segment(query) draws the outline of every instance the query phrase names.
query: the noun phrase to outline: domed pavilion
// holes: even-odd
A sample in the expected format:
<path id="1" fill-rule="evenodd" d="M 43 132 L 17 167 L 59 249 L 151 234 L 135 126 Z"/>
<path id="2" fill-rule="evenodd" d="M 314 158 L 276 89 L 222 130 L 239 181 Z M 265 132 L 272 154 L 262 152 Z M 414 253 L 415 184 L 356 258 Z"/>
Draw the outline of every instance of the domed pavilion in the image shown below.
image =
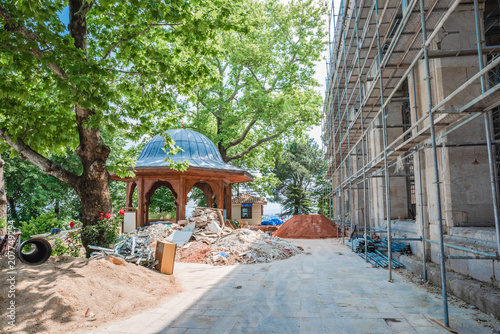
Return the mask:
<path id="1" fill-rule="evenodd" d="M 112 179 L 126 182 L 126 207 L 132 207 L 132 197 L 135 189 L 138 189 L 137 227 L 149 225 L 149 208 L 151 197 L 157 189 L 163 186 L 168 188 L 175 198 L 176 214 L 176 221 L 185 219 L 185 207 L 188 201 L 188 195 L 193 187 L 200 188 L 207 199 L 207 206 L 225 209 L 227 218 L 231 219 L 231 201 L 232 197 L 231 186 L 234 183 L 248 182 L 253 180 L 253 176 L 244 170 L 224 162 L 214 143 L 205 136 L 195 131 L 186 129 L 176 129 L 167 131 L 182 150 L 177 154 L 168 156 L 172 161 L 181 162 L 187 160 L 190 168 L 183 172 L 170 169 L 169 163 L 165 161 L 167 154 L 163 149 L 165 145 L 165 138 L 158 134 L 145 145 L 137 161 L 135 169 L 135 177 L 129 178 L 120 178 L 116 175 L 111 175 Z"/>

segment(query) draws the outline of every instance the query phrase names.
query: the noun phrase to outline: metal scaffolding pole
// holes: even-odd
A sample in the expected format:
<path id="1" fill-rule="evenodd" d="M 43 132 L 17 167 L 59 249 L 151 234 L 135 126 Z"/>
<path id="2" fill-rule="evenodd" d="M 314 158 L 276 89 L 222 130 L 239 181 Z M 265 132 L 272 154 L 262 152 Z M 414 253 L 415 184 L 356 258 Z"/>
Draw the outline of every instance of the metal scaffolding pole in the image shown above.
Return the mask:
<path id="1" fill-rule="evenodd" d="M 387 224 L 387 229 L 388 251 L 387 249 L 388 262 L 391 263 L 392 259 L 391 225 L 391 213 L 390 190 L 390 180 L 387 155 L 388 138 L 387 129 L 387 116 L 388 118 L 385 107 L 382 111 L 383 138 L 384 152 L 385 187 L 386 216 Z M 379 68 L 379 72 L 382 73 L 382 53 L 380 39 L 379 19 L 380 17 L 378 11 L 378 0 L 375 0 L 376 22 L 377 27 L 376 34 L 378 52 L 377 53 L 377 60 Z M 384 102 L 383 78 L 380 74 L 379 79 L 381 104 L 385 103 Z M 392 266 L 388 266 L 389 274 L 389 282 L 393 282 L 392 273 Z"/>
<path id="2" fill-rule="evenodd" d="M 426 33 L 425 16 L 424 1 L 420 0 L 420 9 L 422 33 L 423 43 L 422 47 L 423 49 L 425 69 L 428 106 L 428 111 L 430 126 L 432 149 L 436 197 L 437 217 L 439 232 L 440 263 L 441 269 L 441 279 L 445 326 L 449 328 L 449 321 L 448 306 L 446 286 L 446 270 L 444 246 L 443 231 L 443 222 L 441 208 L 441 200 L 438 164 L 436 139 L 436 135 L 434 125 L 434 116 L 432 112 L 433 104 L 432 99 L 431 82 L 428 52 L 426 43 L 427 41 Z"/>
<path id="3" fill-rule="evenodd" d="M 500 254 L 500 225 L 498 205 L 498 193 L 497 170 L 493 151 L 492 140 L 492 111 L 489 110 L 483 114 L 487 146 L 490 181 L 492 196 L 492 201 L 494 214 L 497 244 L 497 253 Z M 476 39 L 479 64 L 479 70 L 483 70 L 483 63 L 482 44 L 479 19 L 479 9 L 478 0 L 474 0 L 474 11 L 475 17 Z M 484 75 L 480 77 L 481 83 L 481 90 L 484 94 L 486 90 L 485 80 Z"/>
<path id="4" fill-rule="evenodd" d="M 421 160 L 420 153 L 417 146 L 416 159 L 418 175 L 419 201 L 419 214 L 421 222 L 421 233 L 422 241 L 421 245 L 422 249 L 422 260 L 423 280 L 427 281 L 426 260 L 426 246 L 424 238 L 426 238 L 425 227 L 425 222 L 423 204 L 423 192 L 422 173 Z M 418 119 L 417 100 L 416 88 L 415 73 L 414 68 L 412 71 L 412 91 L 414 102 L 414 119 L 417 120 Z M 415 132 L 418 132 L 418 125 L 415 130 Z"/>

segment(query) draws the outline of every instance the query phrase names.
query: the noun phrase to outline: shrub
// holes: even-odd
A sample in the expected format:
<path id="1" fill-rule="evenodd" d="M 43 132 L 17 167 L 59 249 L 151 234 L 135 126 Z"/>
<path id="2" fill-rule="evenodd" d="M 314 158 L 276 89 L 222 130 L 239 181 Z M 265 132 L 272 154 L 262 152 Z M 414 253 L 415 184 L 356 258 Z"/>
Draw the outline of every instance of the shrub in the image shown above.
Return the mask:
<path id="1" fill-rule="evenodd" d="M 117 218 L 116 220 L 108 213 L 105 214 L 101 213 L 101 216 L 97 223 L 93 225 L 87 226 L 82 229 L 82 234 L 88 237 L 89 245 L 95 245 L 103 247 L 109 247 L 115 243 L 119 235 L 119 230 L 120 222 Z"/>
<path id="2" fill-rule="evenodd" d="M 78 230 L 68 232 L 66 239 L 64 241 L 59 237 L 55 238 L 54 244 L 52 248 L 52 255 L 57 256 L 66 255 L 74 257 L 81 257 L 82 255 L 81 250 L 83 246 L 82 245 L 80 231 Z"/>
<path id="3" fill-rule="evenodd" d="M 35 218 L 33 218 L 28 222 L 20 221 L 21 237 L 21 241 L 27 240 L 33 235 L 45 233 L 49 233 L 51 228 L 62 228 L 64 223 L 56 217 L 53 211 L 42 214 Z"/>

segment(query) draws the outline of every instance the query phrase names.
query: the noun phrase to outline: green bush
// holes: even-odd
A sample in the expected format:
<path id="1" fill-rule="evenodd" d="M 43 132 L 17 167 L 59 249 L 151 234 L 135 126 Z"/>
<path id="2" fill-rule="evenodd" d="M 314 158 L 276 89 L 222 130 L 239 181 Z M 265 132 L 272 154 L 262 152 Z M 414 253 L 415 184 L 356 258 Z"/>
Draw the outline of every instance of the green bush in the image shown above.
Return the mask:
<path id="1" fill-rule="evenodd" d="M 119 236 L 120 219 L 113 219 L 109 213 L 105 215 L 101 214 L 101 218 L 97 222 L 96 224 L 88 226 L 82 228 L 82 234 L 88 237 L 89 245 L 95 245 L 107 248 L 114 244 Z"/>
<path id="2" fill-rule="evenodd" d="M 59 237 L 56 238 L 52 247 L 52 256 L 58 256 L 65 255 L 75 257 L 81 257 L 82 255 L 81 251 L 82 247 L 80 232 L 79 230 L 68 232 L 66 239 L 64 241 Z"/>
<path id="3" fill-rule="evenodd" d="M 64 222 L 58 219 L 52 211 L 40 215 L 39 217 L 33 218 L 28 222 L 20 221 L 21 237 L 21 241 L 27 240 L 33 235 L 45 233 L 49 233 L 51 228 L 63 228 Z"/>

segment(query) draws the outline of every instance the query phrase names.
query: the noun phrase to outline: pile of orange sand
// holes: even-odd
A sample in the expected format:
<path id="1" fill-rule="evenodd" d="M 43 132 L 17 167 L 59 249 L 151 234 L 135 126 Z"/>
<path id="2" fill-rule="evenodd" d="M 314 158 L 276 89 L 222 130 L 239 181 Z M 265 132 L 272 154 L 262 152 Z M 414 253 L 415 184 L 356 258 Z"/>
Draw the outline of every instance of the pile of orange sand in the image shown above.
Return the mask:
<path id="1" fill-rule="evenodd" d="M 7 309 L 9 284 L 0 284 L 0 302 L 1 312 L 0 327 L 8 332 L 25 333 L 65 333 L 77 330 L 84 330 L 99 326 L 108 321 L 129 316 L 157 305 L 170 295 L 179 293 L 181 289 L 177 286 L 174 278 L 112 257 L 105 259 L 93 260 L 63 256 L 52 257 L 45 263 L 39 266 L 25 265 L 16 260 L 16 291 L 15 295 L 16 313 L 15 327 L 10 327 L 5 313 Z M 0 258 L 0 277 L 7 277 L 8 273 L 6 258 Z"/>
<path id="2" fill-rule="evenodd" d="M 312 239 L 335 238 L 337 237 L 337 229 L 334 223 L 330 219 L 323 215 L 319 214 L 311 214 L 309 215 L 296 215 L 284 223 L 278 230 L 273 233 L 273 237 L 303 239 Z"/>

